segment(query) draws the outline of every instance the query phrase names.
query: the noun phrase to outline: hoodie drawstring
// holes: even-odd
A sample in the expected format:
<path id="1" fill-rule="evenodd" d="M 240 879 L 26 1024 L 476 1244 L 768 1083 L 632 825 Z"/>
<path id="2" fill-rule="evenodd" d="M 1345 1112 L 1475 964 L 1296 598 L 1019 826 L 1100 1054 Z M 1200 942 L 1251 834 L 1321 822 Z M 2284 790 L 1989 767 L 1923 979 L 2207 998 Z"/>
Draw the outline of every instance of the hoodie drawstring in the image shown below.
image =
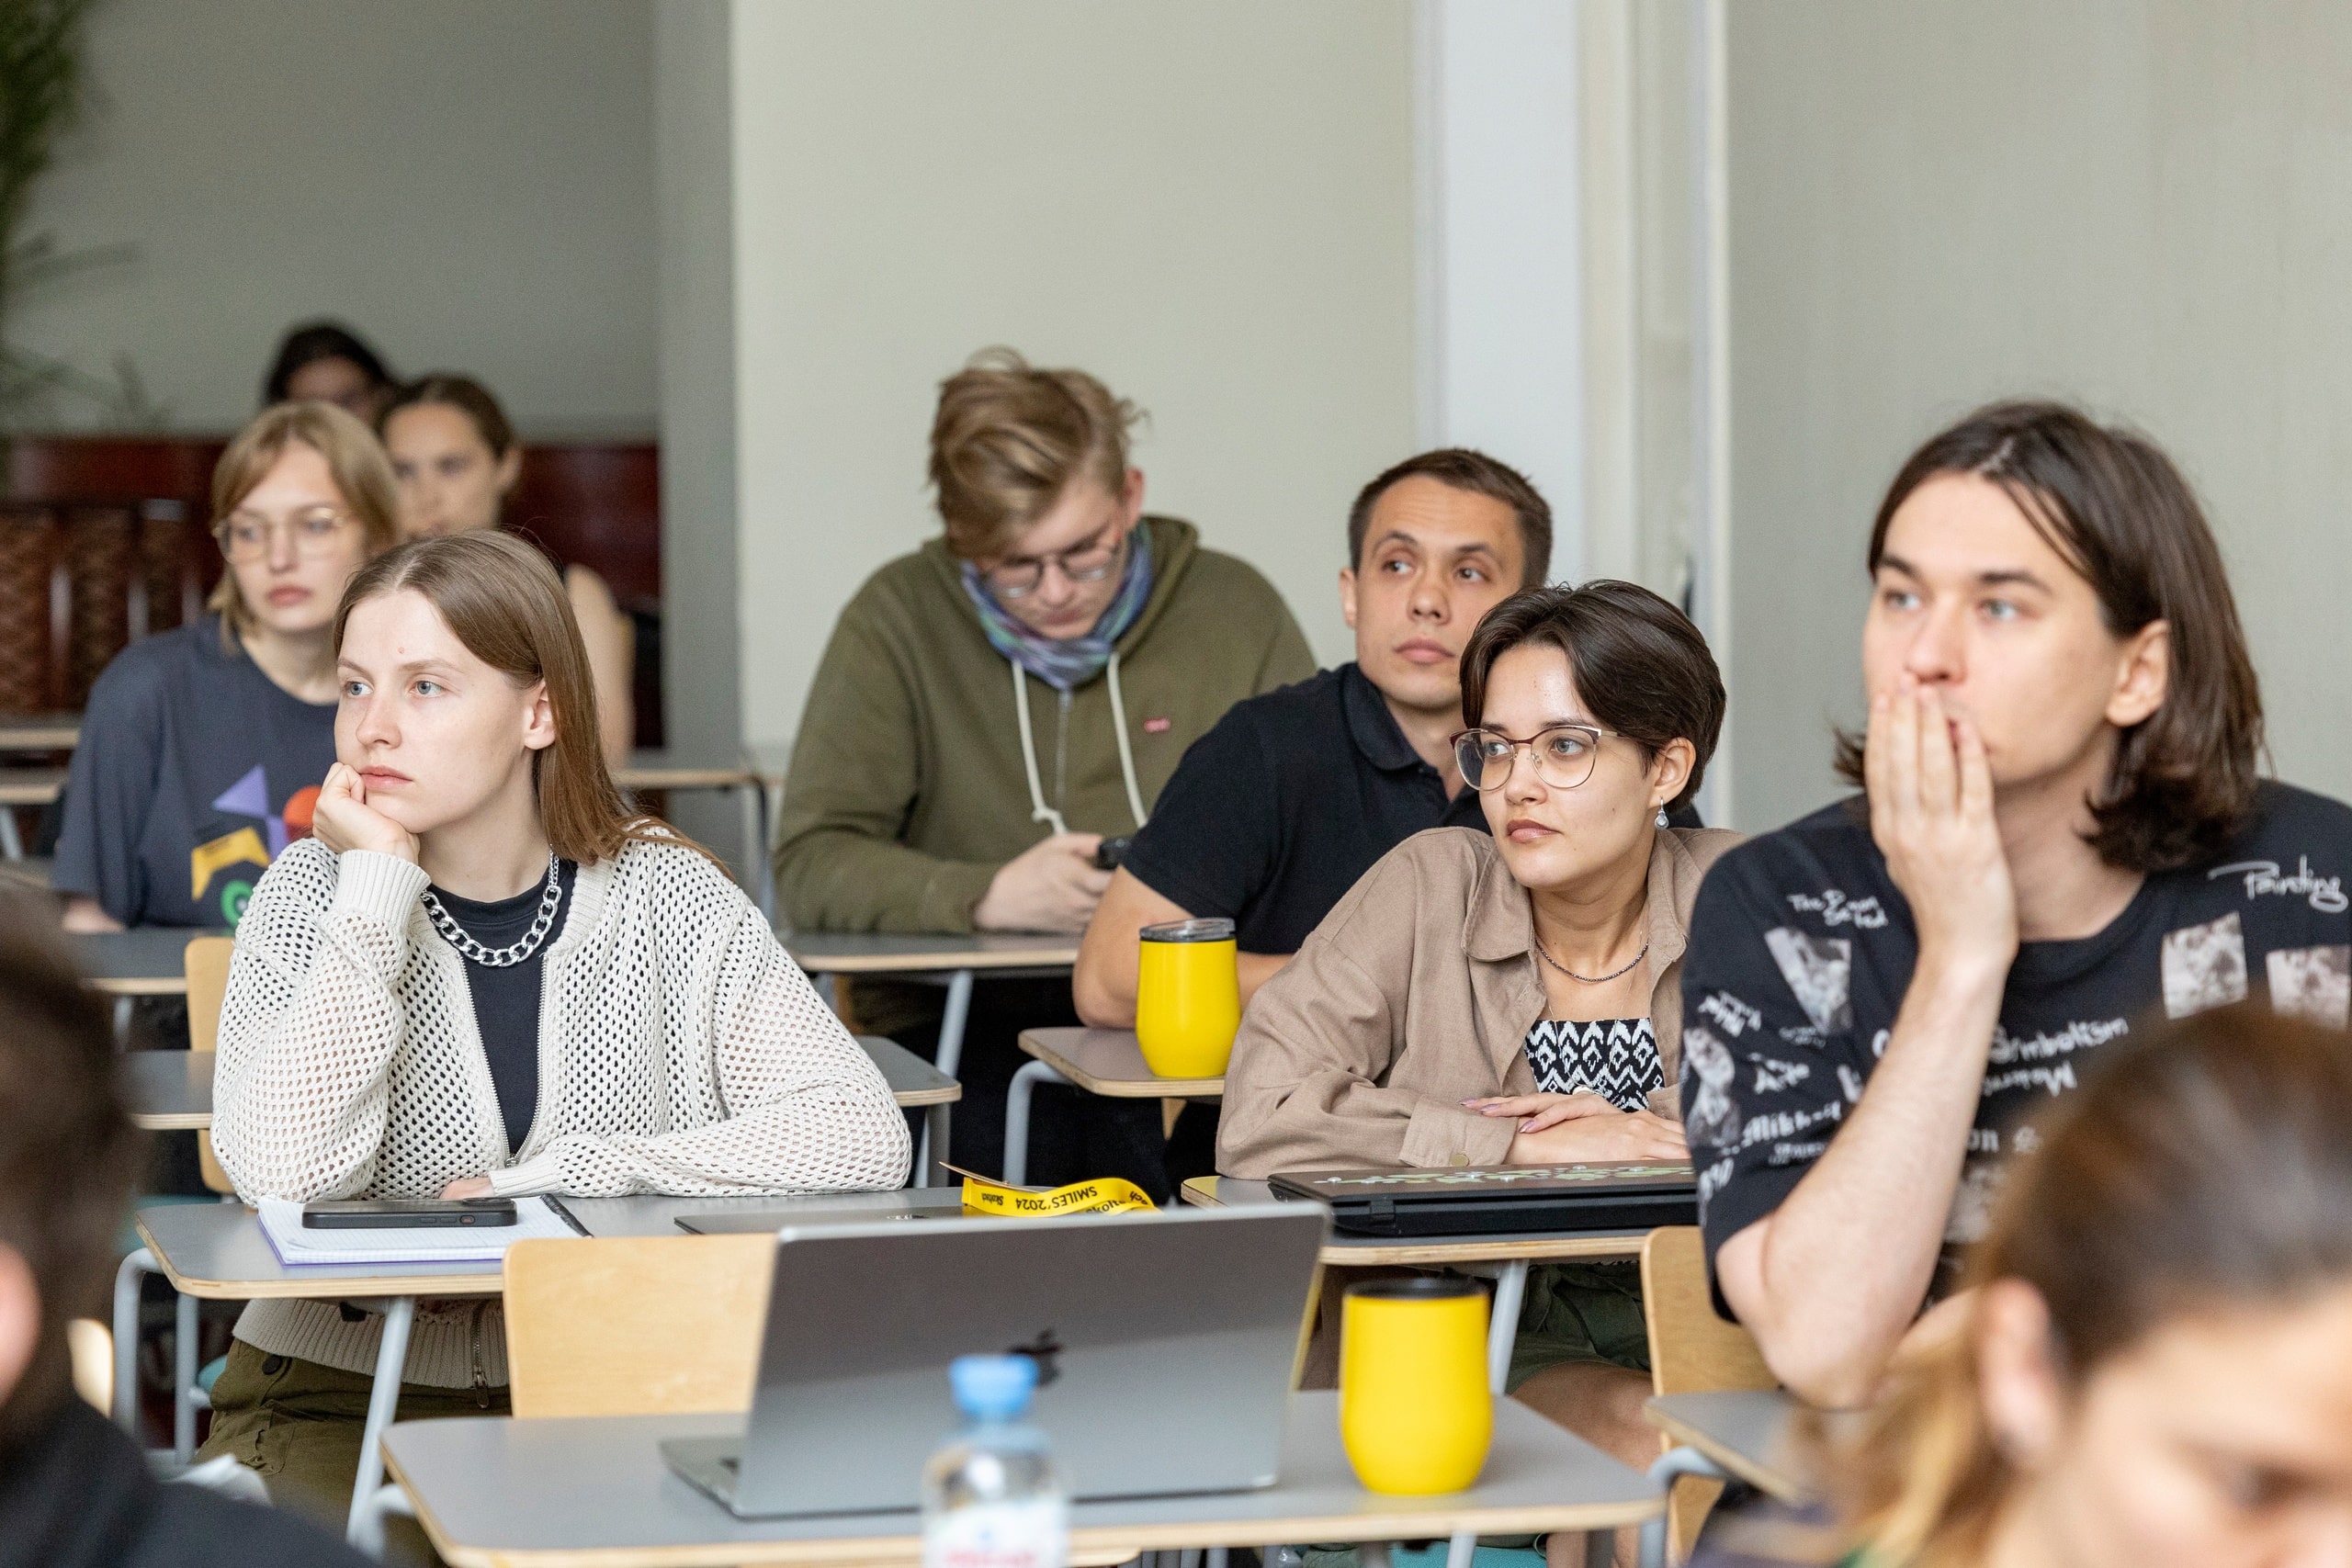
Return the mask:
<path id="1" fill-rule="evenodd" d="M 1026 693 L 1026 674 L 1019 664 L 1007 660 L 1014 689 L 1020 742 L 1033 808 L 1031 820 L 1047 825 L 1056 836 L 1069 831 L 1062 814 L 1045 804 Z M 1110 656 L 1106 667 L 1114 712 L 1115 736 L 1125 787 L 1135 825 L 1139 829 L 1148 820 L 1139 792 L 1119 678 L 1120 656 L 1114 651 Z"/>

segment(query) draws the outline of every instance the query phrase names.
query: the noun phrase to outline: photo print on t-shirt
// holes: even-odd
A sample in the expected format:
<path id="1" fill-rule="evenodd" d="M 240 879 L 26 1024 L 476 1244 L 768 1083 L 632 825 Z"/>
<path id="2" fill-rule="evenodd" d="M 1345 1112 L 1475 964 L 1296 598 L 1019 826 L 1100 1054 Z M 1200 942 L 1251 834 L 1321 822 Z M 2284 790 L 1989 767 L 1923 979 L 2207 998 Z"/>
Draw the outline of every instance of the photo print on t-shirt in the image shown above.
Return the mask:
<path id="1" fill-rule="evenodd" d="M 1764 941 L 1791 990 L 1815 1027 L 1826 1034 L 1850 1029 L 1852 1019 L 1850 1004 L 1851 942 L 1844 938 L 1815 937 L 1791 928 L 1776 927 L 1766 931 Z"/>
<path id="2" fill-rule="evenodd" d="M 1737 1068 L 1730 1051 L 1713 1032 L 1702 1026 L 1689 1025 L 1683 1031 L 1683 1060 L 1686 1088 L 1691 1076 L 1697 1078 L 1697 1092 L 1687 1099 L 1685 1109 L 1686 1134 L 1695 1143 L 1728 1150 L 1736 1145 L 1742 1131 L 1742 1118 L 1731 1093 Z"/>
<path id="3" fill-rule="evenodd" d="M 2167 1018 L 2177 1019 L 2244 1000 L 2248 993 L 2248 969 L 2241 918 L 2233 912 L 2211 921 L 2169 931 L 2162 940 L 2160 963 L 2163 994 Z"/>
<path id="4" fill-rule="evenodd" d="M 1948 1245 L 1972 1245 L 1983 1239 L 1989 1231 L 1992 1213 L 2007 1168 L 2004 1163 L 1994 1157 L 1972 1157 L 1965 1162 L 1949 1210 L 1944 1239 Z"/>
<path id="5" fill-rule="evenodd" d="M 2273 1008 L 2278 1012 L 2302 1017 L 2328 1027 L 2344 1028 L 2352 1010 L 2352 945 L 2340 944 L 2271 951 L 2266 957 L 2267 978 Z"/>

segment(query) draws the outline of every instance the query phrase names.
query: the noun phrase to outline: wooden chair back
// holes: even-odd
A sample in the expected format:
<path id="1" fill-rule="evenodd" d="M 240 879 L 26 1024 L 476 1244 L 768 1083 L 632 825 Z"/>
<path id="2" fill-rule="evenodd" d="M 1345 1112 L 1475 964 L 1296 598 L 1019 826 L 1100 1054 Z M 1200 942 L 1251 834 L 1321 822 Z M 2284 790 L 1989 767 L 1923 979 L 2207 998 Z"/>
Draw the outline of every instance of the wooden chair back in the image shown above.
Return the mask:
<path id="1" fill-rule="evenodd" d="M 1655 1229 L 1645 1238 L 1640 1263 L 1655 1393 L 1662 1394 L 1734 1390 L 1770 1390 L 1779 1386 L 1748 1331 L 1718 1316 L 1713 1303 L 1701 1231 L 1693 1225 Z M 1674 1560 L 1684 1561 L 1722 1490 L 1721 1483 L 1688 1477 L 1676 1486 L 1668 1501 L 1669 1535 Z M 1661 1450 L 1671 1445 L 1661 1437 Z"/>
<path id="2" fill-rule="evenodd" d="M 220 1023 L 234 949 L 234 939 L 224 937 L 198 937 L 187 942 L 184 955 L 191 1049 L 209 1054 L 216 1051 Z M 209 1131 L 198 1133 L 198 1159 L 203 1179 L 209 1190 L 224 1194 L 233 1192 L 233 1185 L 216 1157 Z"/>
<path id="3" fill-rule="evenodd" d="M 772 1234 L 524 1240 L 508 1249 L 503 1280 L 508 1359 L 514 1413 L 518 1416 L 726 1414 L 750 1409 L 777 1245 Z"/>

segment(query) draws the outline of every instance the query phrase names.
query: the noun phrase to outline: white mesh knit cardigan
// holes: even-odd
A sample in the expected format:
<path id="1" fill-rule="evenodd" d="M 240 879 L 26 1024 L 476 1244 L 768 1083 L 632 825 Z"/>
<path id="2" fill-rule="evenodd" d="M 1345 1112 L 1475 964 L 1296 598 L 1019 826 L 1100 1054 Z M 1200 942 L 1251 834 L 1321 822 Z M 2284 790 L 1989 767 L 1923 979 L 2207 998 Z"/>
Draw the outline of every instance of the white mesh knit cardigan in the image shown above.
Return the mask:
<path id="1" fill-rule="evenodd" d="M 819 998 L 740 889 L 714 864 L 683 845 L 633 842 L 613 860 L 580 867 L 564 928 L 546 947 L 540 1017 L 540 1100 L 523 1148 L 510 1149 L 477 1028 L 462 960 L 433 929 L 421 906 L 426 874 L 407 860 L 300 840 L 266 872 L 241 922 L 219 1036 L 212 1135 L 217 1156 L 243 1198 L 435 1197 L 450 1180 L 486 1173 L 498 1194 L 729 1194 L 897 1187 L 911 1158 L 906 1123 L 879 1072 Z M 240 1318 L 236 1337 L 265 1351 L 372 1373 L 381 1321 L 316 1302 L 255 1301 Z M 503 1321 L 496 1302 L 419 1310 L 407 1362 L 407 1380 L 453 1388 L 505 1382 Z"/>

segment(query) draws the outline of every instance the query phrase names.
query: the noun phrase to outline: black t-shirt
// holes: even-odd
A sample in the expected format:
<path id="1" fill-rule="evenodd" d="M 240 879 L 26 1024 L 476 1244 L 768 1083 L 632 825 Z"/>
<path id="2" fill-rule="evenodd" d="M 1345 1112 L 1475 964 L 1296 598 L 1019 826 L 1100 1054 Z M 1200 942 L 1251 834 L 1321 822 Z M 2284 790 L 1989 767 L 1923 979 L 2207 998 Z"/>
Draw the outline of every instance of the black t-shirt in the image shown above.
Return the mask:
<path id="1" fill-rule="evenodd" d="M 308 704 L 275 685 L 241 649 L 223 650 L 219 619 L 208 615 L 188 626 L 132 642 L 104 670 L 91 691 L 71 770 L 51 882 L 57 892 L 94 897 L 108 915 L 129 926 L 234 927 L 265 868 L 293 839 L 308 836 L 318 791 L 334 760 L 335 704 Z"/>
<path id="2" fill-rule="evenodd" d="M 1915 925 L 1856 801 L 1846 801 L 1729 852 L 1710 872 L 1698 898 L 1684 961 L 1683 1116 L 1695 1163 L 1709 1263 L 1724 1241 L 1774 1211 L 1822 1154 L 1869 1081 L 1904 998 L 1918 953 Z M 2029 1115 L 2075 1091 L 2102 1045 L 2125 1036 L 2156 1012 L 2178 1018 L 2266 992 L 2273 1005 L 2343 1027 L 2352 998 L 2352 807 L 2287 785 L 2265 784 L 2250 821 L 2225 852 L 2207 863 L 2149 875 L 2121 915 L 2090 938 L 2023 943 L 2008 975 L 1976 1121 L 1946 1232 L 1947 1254 L 1937 1292 L 1950 1288 L 1961 1248 L 1981 1237 L 2007 1156 L 2033 1147 Z"/>
<path id="3" fill-rule="evenodd" d="M 1258 953 L 1294 953 L 1335 904 L 1381 856 L 1415 833 L 1440 825 L 1488 829 L 1476 792 L 1464 789 L 1449 802 L 1441 775 L 1412 749 L 1374 684 L 1352 663 L 1238 703 L 1188 749 L 1122 863 L 1132 874 L 1193 917 L 1233 919 L 1239 949 Z"/>
<path id="4" fill-rule="evenodd" d="M 535 1117 L 539 1088 L 539 1034 L 544 954 L 561 934 L 577 874 L 577 863 L 567 860 L 558 862 L 559 895 L 555 915 L 544 939 L 525 960 L 504 966 L 488 966 L 466 956 L 464 962 L 478 1029 L 512 1153 L 521 1150 Z M 545 875 L 528 890 L 505 899 L 485 902 L 463 898 L 435 887 L 432 891 L 446 911 L 468 935 L 493 953 L 525 939 L 535 922 L 548 885 Z"/>

